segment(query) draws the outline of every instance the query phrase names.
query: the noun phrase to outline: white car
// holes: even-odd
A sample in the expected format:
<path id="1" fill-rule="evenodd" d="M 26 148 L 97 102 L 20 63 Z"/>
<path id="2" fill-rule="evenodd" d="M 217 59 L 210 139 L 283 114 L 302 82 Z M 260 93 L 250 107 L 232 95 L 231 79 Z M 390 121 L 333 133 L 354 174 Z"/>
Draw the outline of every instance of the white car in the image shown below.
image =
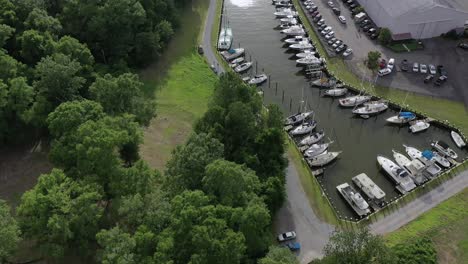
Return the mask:
<path id="1" fill-rule="evenodd" d="M 280 234 L 279 234 L 277 238 L 279 242 L 281 242 L 294 239 L 295 237 L 296 239 L 296 235 L 295 231 L 289 231 L 291 232 L 287 232 Z"/>
<path id="2" fill-rule="evenodd" d="M 391 70 L 389 68 L 385 68 L 380 70 L 379 69 L 378 74 L 379 76 L 383 76 L 387 75 L 391 73 Z"/>
<path id="3" fill-rule="evenodd" d="M 350 48 L 348 48 L 343 54 L 344 57 L 346 57 L 352 54 L 353 52 L 354 51 Z"/>
<path id="4" fill-rule="evenodd" d="M 424 73 L 428 73 L 427 72 L 428 68 L 427 70 L 427 65 L 423 64 L 420 64 L 420 72 L 426 74 Z"/>
<path id="5" fill-rule="evenodd" d="M 328 3 L 328 7 L 329 5 L 332 9 L 334 6 L 334 5 L 333 1 L 328 1 L 327 5 Z"/>
<path id="6" fill-rule="evenodd" d="M 333 36 L 334 38 L 334 31 L 332 31 L 328 33 L 325 37 L 326 40 L 331 39 Z"/>
<path id="7" fill-rule="evenodd" d="M 419 64 L 416 62 L 414 62 L 413 65 L 413 72 L 419 72 Z"/>
<path id="8" fill-rule="evenodd" d="M 395 61 L 395 59 L 394 58 L 390 58 L 387 64 L 387 68 L 391 70 L 392 71 L 394 67 Z"/>
<path id="9" fill-rule="evenodd" d="M 338 18 L 341 23 L 346 24 L 346 18 L 343 16 L 339 16 Z"/>
<path id="10" fill-rule="evenodd" d="M 332 29 L 333 28 L 329 26 L 327 27 L 321 31 L 321 34 L 324 35 L 328 34 Z"/>
<path id="11" fill-rule="evenodd" d="M 334 48 L 334 49 L 341 45 L 343 42 L 344 41 L 338 40 L 331 46 Z"/>
<path id="12" fill-rule="evenodd" d="M 436 69 L 434 65 L 430 64 L 429 65 L 429 70 L 431 75 L 436 75 Z"/>

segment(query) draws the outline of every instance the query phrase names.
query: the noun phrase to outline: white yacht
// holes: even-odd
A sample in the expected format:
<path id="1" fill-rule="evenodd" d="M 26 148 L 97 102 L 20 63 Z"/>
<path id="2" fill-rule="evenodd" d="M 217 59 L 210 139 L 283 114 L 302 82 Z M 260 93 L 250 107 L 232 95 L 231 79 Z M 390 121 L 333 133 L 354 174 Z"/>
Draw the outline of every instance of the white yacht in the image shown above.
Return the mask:
<path id="1" fill-rule="evenodd" d="M 379 204 L 383 203 L 386 194 L 382 190 L 382 189 L 373 182 L 371 178 L 368 177 L 365 173 L 361 173 L 356 176 L 353 177 L 352 180 L 362 191 L 368 198 L 375 201 Z"/>
<path id="2" fill-rule="evenodd" d="M 309 39 L 305 38 L 307 37 L 301 36 L 296 36 L 292 38 L 285 39 L 284 42 L 288 44 L 296 44 Z"/>
<path id="3" fill-rule="evenodd" d="M 309 158 L 312 158 L 321 154 L 326 153 L 327 150 L 329 146 L 332 142 L 328 142 L 330 143 L 316 144 L 314 144 L 309 147 L 304 153 L 304 157 L 305 156 Z"/>
<path id="4" fill-rule="evenodd" d="M 461 135 L 458 133 L 454 131 L 451 131 L 451 136 L 456 145 L 460 148 L 462 148 L 466 146 L 466 144 Z"/>
<path id="5" fill-rule="evenodd" d="M 306 57 L 315 55 L 317 53 L 314 51 L 309 49 L 305 49 L 307 50 L 303 50 L 302 52 L 296 54 L 296 57 L 300 58 L 304 58 Z"/>
<path id="6" fill-rule="evenodd" d="M 302 122 L 310 117 L 313 113 L 313 111 L 308 111 L 310 112 L 303 112 L 293 115 L 290 116 L 285 119 L 285 126 L 292 125 L 296 125 Z"/>
<path id="7" fill-rule="evenodd" d="M 324 166 L 326 165 L 338 157 L 341 153 L 342 152 L 328 152 L 319 155 L 312 158 L 307 159 L 308 164 L 311 166 L 315 167 Z"/>
<path id="8" fill-rule="evenodd" d="M 374 102 L 370 102 L 364 103 L 364 106 L 362 107 L 357 108 L 352 111 L 354 114 L 361 115 L 370 115 L 377 114 L 386 110 L 387 108 L 388 110 L 388 106 L 387 102 L 379 101 L 372 101 Z"/>
<path id="9" fill-rule="evenodd" d="M 295 44 L 291 44 L 289 47 L 290 49 L 297 50 L 302 50 L 309 49 L 313 48 L 313 45 L 307 39 Z"/>
<path id="10" fill-rule="evenodd" d="M 422 152 L 414 147 L 403 145 L 405 148 L 405 150 L 410 158 L 419 160 L 423 163 L 424 163 L 426 167 L 426 171 L 432 176 L 437 176 L 442 170 L 435 162 L 433 159 L 433 153 L 430 151 L 426 151 Z"/>
<path id="11" fill-rule="evenodd" d="M 286 8 L 275 12 L 274 11 L 274 15 L 278 18 L 283 18 L 291 16 L 296 17 L 298 16 L 298 14 L 297 12 L 292 10 L 293 9 Z"/>
<path id="12" fill-rule="evenodd" d="M 245 62 L 235 67 L 234 70 L 235 72 L 240 73 L 246 71 L 252 67 L 252 62 Z"/>
<path id="13" fill-rule="evenodd" d="M 248 81 L 249 84 L 254 85 L 259 85 L 264 82 L 267 81 L 268 77 L 267 75 L 263 73 L 263 74 L 256 75 Z"/>
<path id="14" fill-rule="evenodd" d="M 284 29 L 280 32 L 288 36 L 298 36 L 305 35 L 306 32 L 305 31 L 302 27 L 303 26 L 298 25 L 294 25 L 289 28 L 285 29 Z"/>
<path id="15" fill-rule="evenodd" d="M 400 112 L 398 115 L 387 118 L 386 121 L 390 123 L 397 124 L 404 124 L 408 123 L 413 120 L 416 119 L 416 115 L 414 113 L 410 112 Z"/>
<path id="16" fill-rule="evenodd" d="M 227 50 L 231 48 L 233 37 L 232 30 L 231 28 L 225 27 L 226 28 L 222 28 L 219 36 L 218 45 L 218 50 Z"/>
<path id="17" fill-rule="evenodd" d="M 368 204 L 357 191 L 355 191 L 348 183 L 344 183 L 336 187 L 338 191 L 359 216 L 364 216 L 370 213 L 370 209 Z"/>
<path id="18" fill-rule="evenodd" d="M 244 48 L 237 48 L 235 49 L 230 49 L 226 51 L 221 52 L 221 54 L 225 59 L 229 61 L 239 57 L 243 55 L 245 51 Z"/>
<path id="19" fill-rule="evenodd" d="M 358 95 L 356 96 L 352 96 L 340 99 L 339 100 L 339 104 L 343 107 L 353 107 L 364 103 L 372 99 L 372 97 L 370 96 L 362 95 Z"/>
<path id="20" fill-rule="evenodd" d="M 316 86 L 322 88 L 327 88 L 332 87 L 336 85 L 336 79 L 334 78 L 321 78 L 311 82 L 311 85 Z"/>
<path id="21" fill-rule="evenodd" d="M 294 16 L 290 15 L 292 16 L 288 16 L 280 19 L 280 22 L 284 23 L 288 23 L 293 21 L 297 21 L 297 20 Z"/>
<path id="22" fill-rule="evenodd" d="M 299 146 L 310 145 L 314 144 L 320 141 L 325 135 L 325 134 L 322 129 L 321 131 L 316 132 L 309 135 L 305 137 L 299 142 Z"/>
<path id="23" fill-rule="evenodd" d="M 446 156 L 447 156 L 453 159 L 457 159 L 458 158 L 458 154 L 453 150 L 444 142 L 439 140 L 440 141 L 435 141 L 431 143 L 431 146 L 443 155 Z"/>
<path id="24" fill-rule="evenodd" d="M 244 62 L 244 57 L 239 57 L 235 59 L 230 62 L 229 65 L 232 68 L 236 68 L 234 67 L 238 66 L 238 64 Z"/>
<path id="25" fill-rule="evenodd" d="M 322 65 L 323 63 L 324 62 L 320 59 L 312 55 L 307 57 L 301 58 L 296 60 L 296 63 L 299 65 Z"/>
<path id="26" fill-rule="evenodd" d="M 346 88 L 335 88 L 333 89 L 329 89 L 324 92 L 325 97 L 326 96 L 335 97 L 339 97 L 345 95 L 348 91 L 348 89 Z"/>
<path id="27" fill-rule="evenodd" d="M 317 125 L 317 122 L 315 121 L 308 121 L 310 122 L 305 122 L 293 129 L 290 133 L 290 134 L 294 136 L 303 135 L 309 133 L 313 131 Z"/>
<path id="28" fill-rule="evenodd" d="M 413 122 L 410 127 L 410 131 L 413 133 L 416 133 L 421 132 L 429 128 L 430 126 L 431 125 L 427 122 L 422 120 L 418 120 L 414 122 Z"/>
<path id="29" fill-rule="evenodd" d="M 408 172 L 400 167 L 388 158 L 381 156 L 377 156 L 377 160 L 382 169 L 384 170 L 397 185 L 401 187 L 401 190 L 399 189 L 402 193 L 405 193 L 410 191 L 417 187 L 416 186 L 414 182 L 411 178 Z"/>

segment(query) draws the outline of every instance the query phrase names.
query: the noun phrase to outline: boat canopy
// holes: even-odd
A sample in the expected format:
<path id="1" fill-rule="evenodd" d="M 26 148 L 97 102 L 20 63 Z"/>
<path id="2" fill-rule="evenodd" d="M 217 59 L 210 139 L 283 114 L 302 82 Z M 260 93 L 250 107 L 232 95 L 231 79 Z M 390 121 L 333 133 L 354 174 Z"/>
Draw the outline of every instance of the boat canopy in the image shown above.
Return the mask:
<path id="1" fill-rule="evenodd" d="M 415 116 L 415 114 L 411 112 L 401 112 L 399 116 L 405 118 L 414 118 Z"/>
<path id="2" fill-rule="evenodd" d="M 228 53 L 232 54 L 236 53 L 236 50 L 234 49 L 230 49 L 229 48 Z"/>
<path id="3" fill-rule="evenodd" d="M 431 160 L 434 156 L 433 152 L 429 150 L 425 150 L 422 152 L 422 156 L 429 160 Z"/>

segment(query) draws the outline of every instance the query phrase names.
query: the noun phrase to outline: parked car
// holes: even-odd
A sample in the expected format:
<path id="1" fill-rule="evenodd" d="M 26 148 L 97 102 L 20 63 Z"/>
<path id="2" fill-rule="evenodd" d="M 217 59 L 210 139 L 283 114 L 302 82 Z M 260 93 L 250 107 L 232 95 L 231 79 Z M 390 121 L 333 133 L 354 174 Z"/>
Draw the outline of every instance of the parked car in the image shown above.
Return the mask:
<path id="1" fill-rule="evenodd" d="M 201 55 L 205 53 L 204 52 L 202 45 L 199 45 L 197 51 L 198 49 L 198 53 Z"/>
<path id="2" fill-rule="evenodd" d="M 329 1 L 327 2 L 328 6 L 329 6 L 333 8 L 335 6 L 333 2 L 334 1 Z"/>
<path id="3" fill-rule="evenodd" d="M 381 59 L 379 65 L 380 69 L 383 69 L 387 67 L 387 64 L 385 59 Z"/>
<path id="4" fill-rule="evenodd" d="M 348 48 L 343 54 L 344 57 L 350 56 L 353 52 L 354 51 L 350 48 Z"/>
<path id="5" fill-rule="evenodd" d="M 335 35 L 334 31 L 329 32 L 326 36 L 325 34 L 325 37 L 326 40 L 333 38 L 331 37 L 334 37 L 334 33 Z"/>
<path id="6" fill-rule="evenodd" d="M 292 251 L 297 251 L 301 249 L 300 243 L 298 242 L 290 242 L 286 244 L 287 249 L 288 248 Z"/>
<path id="7" fill-rule="evenodd" d="M 368 30 L 372 27 L 369 25 L 364 26 L 362 29 L 363 29 L 363 33 L 364 32 L 370 31 Z"/>
<path id="8" fill-rule="evenodd" d="M 326 42 L 330 45 L 333 45 L 337 40 L 338 42 L 337 38 L 333 37 L 335 38 L 332 38 Z"/>
<path id="9" fill-rule="evenodd" d="M 315 11 L 311 13 L 311 16 L 314 18 L 321 13 L 319 11 Z"/>
<path id="10" fill-rule="evenodd" d="M 344 41 L 338 40 L 332 45 L 332 48 L 336 49 L 337 48 L 344 43 L 342 42 Z"/>
<path id="11" fill-rule="evenodd" d="M 317 23 L 321 18 L 322 20 L 322 18 L 321 14 L 319 14 L 315 16 L 313 20 L 313 21 Z"/>
<path id="12" fill-rule="evenodd" d="M 420 64 L 420 72 L 426 74 L 424 73 L 428 73 L 427 72 L 428 68 L 427 70 L 427 65 L 423 64 Z"/>
<path id="13" fill-rule="evenodd" d="M 314 12 L 318 10 L 318 7 L 315 5 L 311 5 L 311 7 L 312 8 L 309 10 Z"/>
<path id="14" fill-rule="evenodd" d="M 384 69 L 380 69 L 378 72 L 379 77 L 380 76 L 383 76 L 387 75 L 391 73 L 391 70 L 388 68 L 382 68 Z"/>
<path id="15" fill-rule="evenodd" d="M 340 45 L 337 49 L 336 47 L 335 51 L 336 53 L 340 53 L 344 51 L 345 49 L 346 51 L 347 45 L 345 44 Z"/>
<path id="16" fill-rule="evenodd" d="M 443 76 L 441 76 L 436 80 L 434 84 L 437 86 L 439 86 L 443 84 L 447 79 L 447 76 L 441 75 Z"/>
<path id="17" fill-rule="evenodd" d="M 406 72 L 407 70 L 408 72 L 408 63 L 407 59 L 403 59 L 401 63 L 401 70 Z"/>
<path id="18" fill-rule="evenodd" d="M 468 50 L 468 43 L 460 43 L 458 46 L 458 47 L 463 49 Z"/>
<path id="19" fill-rule="evenodd" d="M 333 9 L 332 7 L 332 10 L 334 14 L 339 16 L 341 13 L 341 12 L 338 8 L 334 7 Z"/>
<path id="20" fill-rule="evenodd" d="M 363 20 L 358 24 L 362 27 L 364 27 L 366 25 L 370 24 L 370 20 L 366 19 L 364 20 Z"/>
<path id="21" fill-rule="evenodd" d="M 296 239 L 296 235 L 295 231 L 291 231 L 287 232 L 284 233 L 280 234 L 279 234 L 277 238 L 279 242 L 281 242 L 294 239 L 295 237 Z"/>
<path id="22" fill-rule="evenodd" d="M 430 82 L 431 82 L 434 77 L 434 75 L 430 74 L 426 76 L 424 80 L 424 84 L 425 82 L 426 84 Z"/>
<path id="23" fill-rule="evenodd" d="M 442 76 L 447 76 L 447 72 L 444 67 L 443 65 L 438 65 L 437 68 L 438 73 Z"/>
<path id="24" fill-rule="evenodd" d="M 419 72 L 419 64 L 416 62 L 414 62 L 413 65 L 413 72 Z"/>
<path id="25" fill-rule="evenodd" d="M 353 9 L 357 7 L 358 6 L 354 3 L 352 4 L 350 4 L 349 7 L 351 9 Z"/>
<path id="26" fill-rule="evenodd" d="M 434 65 L 433 64 L 429 64 L 428 67 L 429 67 L 429 71 L 431 75 L 436 75 L 437 71 L 436 73 L 436 69 Z"/>
<path id="27" fill-rule="evenodd" d="M 392 71 L 394 67 L 395 60 L 394 58 L 390 58 L 387 64 L 387 68 L 391 70 L 389 71 Z"/>
<path id="28" fill-rule="evenodd" d="M 328 26 L 324 28 L 321 32 L 322 35 L 325 35 L 332 30 L 332 27 Z"/>
<path id="29" fill-rule="evenodd" d="M 355 3 L 354 2 L 353 0 L 352 0 L 347 0 L 346 3 L 348 6 Z"/>
<path id="30" fill-rule="evenodd" d="M 318 21 L 317 24 L 319 26 L 326 24 L 325 23 L 324 19 L 322 19 Z"/>
<path id="31" fill-rule="evenodd" d="M 326 24 L 321 24 L 323 25 L 318 26 L 318 30 L 320 31 L 324 30 L 327 26 Z"/>
<path id="32" fill-rule="evenodd" d="M 343 16 L 339 16 L 338 18 L 341 23 L 346 24 L 346 18 Z"/>
<path id="33" fill-rule="evenodd" d="M 377 34 L 375 33 L 377 32 L 375 28 L 370 28 L 367 33 L 368 36 L 369 34 L 369 36 L 373 34 Z"/>

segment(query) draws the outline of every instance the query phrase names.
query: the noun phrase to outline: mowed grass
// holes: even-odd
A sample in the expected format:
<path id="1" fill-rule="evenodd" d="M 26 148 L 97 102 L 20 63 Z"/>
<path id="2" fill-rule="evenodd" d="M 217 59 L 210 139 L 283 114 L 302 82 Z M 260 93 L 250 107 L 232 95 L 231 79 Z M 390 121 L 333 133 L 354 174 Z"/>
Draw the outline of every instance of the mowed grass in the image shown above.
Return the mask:
<path id="1" fill-rule="evenodd" d="M 412 109 L 425 114 L 430 117 L 440 120 L 446 120 L 453 125 L 457 127 L 466 135 L 468 135 L 468 113 L 462 103 L 432 97 L 413 93 L 409 93 L 408 97 L 405 103 Z M 329 71 L 342 81 L 356 88 L 361 88 L 361 80 L 349 70 L 344 61 L 339 57 L 329 58 L 325 50 L 308 21 L 306 15 L 300 7 L 298 0 L 293 0 L 299 12 L 300 17 L 311 38 L 316 45 L 317 50 L 321 56 L 327 59 L 327 67 Z M 402 106 L 408 92 L 381 86 L 376 86 L 369 89 L 370 84 L 365 82 L 366 92 L 370 94 L 385 98 Z"/>
<path id="2" fill-rule="evenodd" d="M 142 144 L 140 153 L 143 159 L 147 161 L 152 167 L 162 170 L 169 159 L 172 151 L 177 144 L 182 144 L 191 133 L 194 122 L 203 115 L 207 108 L 208 101 L 213 91 L 217 78 L 208 66 L 203 58 L 197 54 L 192 54 L 184 57 L 170 67 L 167 76 L 166 81 L 156 90 L 157 106 L 157 117 L 153 119 L 150 125 L 144 132 L 144 143 Z M 150 83 L 146 85 L 154 85 Z"/>
<path id="3" fill-rule="evenodd" d="M 400 243 L 410 243 L 417 238 L 424 236 L 429 237 L 434 243 L 438 252 L 439 263 L 468 263 L 468 234 L 467 230 L 468 222 L 468 209 L 466 205 L 468 202 L 468 189 L 465 190 L 440 204 L 431 210 L 425 213 L 407 225 L 392 233 L 387 235 L 385 239 L 390 246 Z"/>

